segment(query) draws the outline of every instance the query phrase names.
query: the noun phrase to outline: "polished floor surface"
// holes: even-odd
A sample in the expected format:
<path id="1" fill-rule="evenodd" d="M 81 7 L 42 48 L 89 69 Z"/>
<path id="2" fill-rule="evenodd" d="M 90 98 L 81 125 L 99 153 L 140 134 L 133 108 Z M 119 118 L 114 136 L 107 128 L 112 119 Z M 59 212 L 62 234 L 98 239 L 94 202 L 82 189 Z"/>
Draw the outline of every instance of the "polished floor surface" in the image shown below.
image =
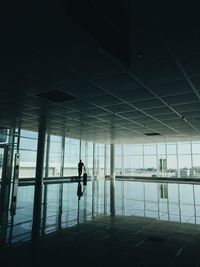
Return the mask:
<path id="1" fill-rule="evenodd" d="M 55 184 L 47 185 L 43 192 L 41 231 L 41 238 L 36 242 L 31 242 L 32 215 L 34 190 L 32 186 L 19 187 L 17 211 L 15 216 L 9 217 L 7 225 L 1 228 L 4 239 L 1 244 L 0 255 L 1 261 L 8 266 L 110 266 L 200 266 L 200 185 L 194 184 L 156 183 L 150 182 L 119 181 L 115 182 L 115 192 L 110 192 L 110 181 L 94 181 L 89 183 L 83 196 L 79 202 L 76 193 L 77 183 Z"/>
<path id="2" fill-rule="evenodd" d="M 200 245 L 200 226 L 196 226 L 188 224 L 183 224 L 172 222 L 164 222 L 154 219 L 129 216 L 129 217 L 117 216 L 113 218 L 109 216 L 100 216 L 92 221 L 76 225 L 71 228 L 60 231 L 41 239 L 35 246 L 29 242 L 21 243 L 12 247 L 2 249 L 0 255 L 3 262 L 8 266 L 200 266 L 199 243 Z"/>

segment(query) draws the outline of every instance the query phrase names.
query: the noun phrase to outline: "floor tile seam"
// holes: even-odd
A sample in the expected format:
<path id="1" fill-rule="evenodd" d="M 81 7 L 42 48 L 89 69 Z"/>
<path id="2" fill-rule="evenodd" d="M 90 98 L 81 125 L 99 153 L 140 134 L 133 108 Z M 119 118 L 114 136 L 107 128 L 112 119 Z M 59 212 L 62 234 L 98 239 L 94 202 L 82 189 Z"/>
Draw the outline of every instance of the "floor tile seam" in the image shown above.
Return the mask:
<path id="1" fill-rule="evenodd" d="M 184 249 L 187 245 L 189 242 L 190 241 L 185 241 L 185 242 L 182 247 L 178 249 L 178 250 L 171 261 L 168 266 L 170 267 L 176 260 L 179 256 L 180 257 Z"/>

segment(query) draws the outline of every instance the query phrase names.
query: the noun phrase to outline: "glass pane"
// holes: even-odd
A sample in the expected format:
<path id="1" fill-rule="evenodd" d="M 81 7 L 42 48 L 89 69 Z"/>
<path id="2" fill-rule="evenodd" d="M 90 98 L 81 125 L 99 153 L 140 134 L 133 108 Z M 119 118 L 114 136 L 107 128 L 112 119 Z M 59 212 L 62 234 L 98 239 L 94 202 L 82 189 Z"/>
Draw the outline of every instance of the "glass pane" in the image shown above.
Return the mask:
<path id="1" fill-rule="evenodd" d="M 87 146 L 85 141 L 81 140 L 81 158 L 84 163 L 85 163 L 86 159 L 86 146 Z"/>
<path id="2" fill-rule="evenodd" d="M 93 143 L 89 142 L 88 143 L 88 161 L 86 166 L 88 175 L 92 175 L 93 171 Z"/>
<path id="3" fill-rule="evenodd" d="M 156 145 L 144 145 L 144 155 L 152 155 L 156 154 Z"/>
<path id="4" fill-rule="evenodd" d="M 36 162 L 37 152 L 34 151 L 20 150 L 20 160 L 19 177 L 22 178 L 27 178 L 31 177 L 31 178 L 35 177 L 36 166 Z"/>
<path id="5" fill-rule="evenodd" d="M 141 156 L 125 156 L 124 161 L 124 175 L 135 176 L 142 176 L 143 174 L 143 157 Z"/>
<path id="6" fill-rule="evenodd" d="M 181 154 L 191 154 L 191 150 L 190 143 L 178 143 L 178 153 Z"/>
<path id="7" fill-rule="evenodd" d="M 158 144 L 157 148 L 158 146 L 158 154 L 161 155 L 166 153 L 166 149 L 164 148 L 166 148 L 165 144 Z"/>
<path id="8" fill-rule="evenodd" d="M 190 173 L 191 167 L 191 156 L 189 155 L 179 155 L 179 161 L 180 177 L 183 178 L 187 178 L 191 176 L 191 171 Z"/>
<path id="9" fill-rule="evenodd" d="M 49 160 L 49 176 L 60 176 L 61 160 L 61 144 L 62 138 L 59 136 L 55 136 L 51 135 L 50 140 Z"/>
<path id="10" fill-rule="evenodd" d="M 129 156 L 129 155 L 133 155 L 134 152 L 132 151 L 134 151 L 133 146 L 129 145 L 124 145 L 124 155 Z"/>
<path id="11" fill-rule="evenodd" d="M 196 154 L 200 154 L 200 143 L 192 142 L 192 153 L 194 154 L 198 153 Z"/>
<path id="12" fill-rule="evenodd" d="M 116 145 L 115 148 L 115 155 L 119 155 L 117 156 L 121 155 L 122 149 L 122 145 Z"/>
<path id="13" fill-rule="evenodd" d="M 65 147 L 65 153 L 64 170 L 64 176 L 77 176 L 78 172 L 77 166 L 78 166 L 79 159 L 80 141 L 76 139 L 66 138 Z M 88 153 L 90 152 L 88 149 Z"/>
<path id="14" fill-rule="evenodd" d="M 99 176 L 103 176 L 104 174 L 104 148 L 105 146 L 101 144 L 96 144 L 95 156 L 96 162 L 96 175 Z"/>
<path id="15" fill-rule="evenodd" d="M 36 132 L 24 130 L 21 130 L 20 135 L 22 137 L 24 137 L 34 139 L 38 139 L 38 133 Z"/>
<path id="16" fill-rule="evenodd" d="M 37 149 L 37 141 L 36 139 L 26 138 L 20 138 L 20 149 L 32 150 L 36 151 Z"/>
<path id="17" fill-rule="evenodd" d="M 142 155 L 143 153 L 143 145 L 134 145 L 133 149 L 134 155 Z"/>
<path id="18" fill-rule="evenodd" d="M 35 132 L 27 131 L 23 130 L 21 131 L 20 140 L 20 151 L 19 149 L 20 158 L 19 177 L 22 178 L 33 178 L 35 177 L 36 165 L 37 149 L 37 145 L 38 141 L 37 140 L 38 134 Z"/>
<path id="19" fill-rule="evenodd" d="M 198 154 L 194 155 L 193 156 L 193 177 L 200 177 L 200 155 L 196 155 Z"/>
<path id="20" fill-rule="evenodd" d="M 115 171 L 116 175 L 121 175 L 122 173 L 122 169 L 121 171 L 122 166 L 121 162 L 122 164 L 122 157 L 120 156 L 115 156 Z"/>
<path id="21" fill-rule="evenodd" d="M 167 144 L 167 154 L 176 154 L 176 144 Z"/>
<path id="22" fill-rule="evenodd" d="M 177 177 L 177 159 L 176 155 L 168 155 L 167 160 L 167 167 L 168 177 Z"/>
<path id="23" fill-rule="evenodd" d="M 143 153 L 143 145 L 124 145 L 124 155 L 142 155 Z"/>
<path id="24" fill-rule="evenodd" d="M 157 175 L 157 161 L 156 156 L 144 156 L 144 175 L 147 176 L 151 176 L 155 175 L 153 176 Z"/>

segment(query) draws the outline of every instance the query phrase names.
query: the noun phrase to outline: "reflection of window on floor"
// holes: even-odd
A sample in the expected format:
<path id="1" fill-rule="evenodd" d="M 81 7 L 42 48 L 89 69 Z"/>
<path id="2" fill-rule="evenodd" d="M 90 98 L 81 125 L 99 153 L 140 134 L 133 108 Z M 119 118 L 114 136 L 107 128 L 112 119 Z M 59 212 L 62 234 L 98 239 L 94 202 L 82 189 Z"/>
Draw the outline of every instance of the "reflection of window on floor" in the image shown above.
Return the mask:
<path id="1" fill-rule="evenodd" d="M 166 184 L 160 184 L 160 198 L 165 199 L 169 198 L 168 197 L 168 185 Z"/>

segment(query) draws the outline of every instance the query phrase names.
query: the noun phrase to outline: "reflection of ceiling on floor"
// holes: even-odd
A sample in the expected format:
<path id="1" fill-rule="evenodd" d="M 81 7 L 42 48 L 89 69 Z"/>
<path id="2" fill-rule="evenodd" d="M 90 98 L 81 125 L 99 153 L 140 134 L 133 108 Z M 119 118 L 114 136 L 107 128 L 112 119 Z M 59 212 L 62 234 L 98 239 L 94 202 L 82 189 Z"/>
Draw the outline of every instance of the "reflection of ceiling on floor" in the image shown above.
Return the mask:
<path id="1" fill-rule="evenodd" d="M 0 41 L 1 50 L 0 95 L 0 127 L 20 126 L 24 129 L 33 130 L 38 130 L 38 123 L 41 112 L 46 113 L 48 132 L 100 142 L 129 142 L 133 143 L 192 139 L 198 138 L 200 127 L 200 60 L 199 51 L 200 43 L 199 26 L 195 19 L 195 7 L 189 8 L 182 5 L 181 12 L 179 8 L 161 5 L 147 5 L 132 4 L 127 8 L 127 1 L 116 1 L 113 5 L 99 1 L 86 0 L 82 6 L 81 1 L 68 1 L 68 6 L 47 7 L 45 3 L 43 8 L 5 9 L 1 9 L 0 23 L 6 27 L 1 28 Z"/>

